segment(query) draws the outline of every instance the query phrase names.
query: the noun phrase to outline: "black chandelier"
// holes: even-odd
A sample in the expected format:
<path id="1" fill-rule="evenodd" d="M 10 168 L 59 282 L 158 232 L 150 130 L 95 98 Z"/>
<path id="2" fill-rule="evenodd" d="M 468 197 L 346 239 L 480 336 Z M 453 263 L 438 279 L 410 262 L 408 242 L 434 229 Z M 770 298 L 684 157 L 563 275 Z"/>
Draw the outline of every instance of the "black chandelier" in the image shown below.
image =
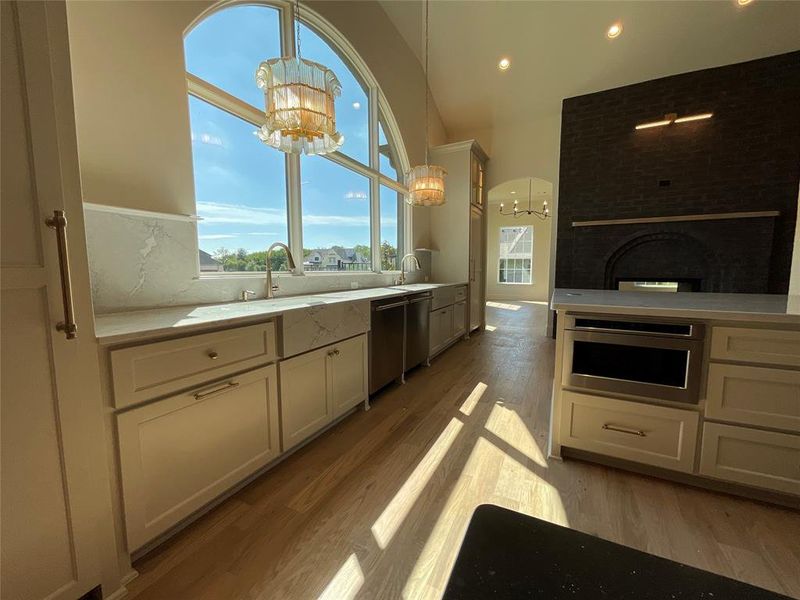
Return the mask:
<path id="1" fill-rule="evenodd" d="M 513 211 L 504 212 L 504 204 L 500 203 L 500 215 L 518 217 L 524 215 L 534 215 L 543 220 L 547 219 L 550 215 L 547 200 L 543 201 L 542 210 L 536 210 L 532 208 L 532 180 L 533 179 L 529 178 L 528 209 L 519 209 L 517 200 L 514 201 Z"/>

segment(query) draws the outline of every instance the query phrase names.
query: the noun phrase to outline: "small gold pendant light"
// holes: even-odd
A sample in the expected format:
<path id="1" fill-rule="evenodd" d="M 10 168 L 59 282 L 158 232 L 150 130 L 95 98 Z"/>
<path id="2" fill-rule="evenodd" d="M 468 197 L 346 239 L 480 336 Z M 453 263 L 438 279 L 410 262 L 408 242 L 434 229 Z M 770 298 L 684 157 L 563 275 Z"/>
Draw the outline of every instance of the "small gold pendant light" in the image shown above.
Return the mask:
<path id="1" fill-rule="evenodd" d="M 425 164 L 414 166 L 407 174 L 407 183 L 410 195 L 410 204 L 417 206 L 437 206 L 446 203 L 445 190 L 445 177 L 447 173 L 443 167 L 429 164 L 428 158 L 429 130 L 428 72 L 429 40 L 429 0 L 425 0 L 425 117 Z"/>
<path id="2" fill-rule="evenodd" d="M 256 82 L 259 88 L 264 90 L 266 121 L 257 132 L 258 137 L 266 144 L 287 153 L 313 155 L 334 152 L 342 146 L 345 137 L 336 130 L 335 107 L 335 98 L 341 94 L 341 84 L 333 72 L 323 65 L 300 57 L 300 43 L 299 0 L 295 1 L 295 13 L 297 46 L 296 57 L 274 58 L 260 63 L 256 73 Z"/>

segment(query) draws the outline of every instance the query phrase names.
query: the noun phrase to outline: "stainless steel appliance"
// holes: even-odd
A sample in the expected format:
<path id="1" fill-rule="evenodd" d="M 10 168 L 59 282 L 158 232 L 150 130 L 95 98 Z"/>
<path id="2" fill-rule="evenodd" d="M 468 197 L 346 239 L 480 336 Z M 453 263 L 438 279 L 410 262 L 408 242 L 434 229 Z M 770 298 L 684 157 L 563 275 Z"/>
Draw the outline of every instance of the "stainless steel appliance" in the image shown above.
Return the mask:
<path id="1" fill-rule="evenodd" d="M 407 371 L 423 363 L 427 363 L 429 356 L 429 349 L 430 345 L 429 334 L 430 314 L 432 298 L 432 293 L 422 293 L 408 297 L 408 304 L 406 308 L 406 326 L 404 371 Z"/>
<path id="2" fill-rule="evenodd" d="M 637 319 L 569 316 L 565 331 L 565 349 L 563 369 L 563 380 L 573 387 L 670 401 L 696 404 L 698 400 L 705 328 L 704 324 Z"/>
<path id="3" fill-rule="evenodd" d="M 402 297 L 373 301 L 371 306 L 369 394 L 372 394 L 395 380 L 402 382 L 406 371 L 428 360 L 429 348 L 429 327 L 431 294 L 426 292 Z"/>
<path id="4" fill-rule="evenodd" d="M 394 298 L 371 302 L 371 323 L 369 339 L 370 361 L 369 394 L 373 393 L 395 380 L 402 378 L 404 370 L 405 334 L 405 309 L 408 303 L 407 298 Z"/>

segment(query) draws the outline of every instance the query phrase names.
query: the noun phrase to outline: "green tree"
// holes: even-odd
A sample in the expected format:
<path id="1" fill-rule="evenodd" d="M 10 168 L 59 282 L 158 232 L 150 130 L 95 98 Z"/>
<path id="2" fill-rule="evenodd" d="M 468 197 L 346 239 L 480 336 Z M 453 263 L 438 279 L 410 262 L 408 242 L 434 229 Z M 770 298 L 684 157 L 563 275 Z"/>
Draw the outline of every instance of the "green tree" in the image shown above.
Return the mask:
<path id="1" fill-rule="evenodd" d="M 397 249 L 388 242 L 390 241 L 384 240 L 381 245 L 381 270 L 395 270 L 398 268 L 397 261 Z"/>

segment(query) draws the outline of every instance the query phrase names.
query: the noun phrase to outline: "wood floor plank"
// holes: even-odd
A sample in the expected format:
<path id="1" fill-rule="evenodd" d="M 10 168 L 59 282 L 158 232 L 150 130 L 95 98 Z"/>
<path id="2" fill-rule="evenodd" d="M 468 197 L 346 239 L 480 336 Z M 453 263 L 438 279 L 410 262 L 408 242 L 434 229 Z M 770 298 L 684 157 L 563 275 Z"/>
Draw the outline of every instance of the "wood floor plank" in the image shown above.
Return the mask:
<path id="1" fill-rule="evenodd" d="M 129 585 L 130 597 L 140 599 L 225 598 L 246 600 L 323 598 L 434 599 L 441 595 L 473 510 L 482 503 L 493 503 L 643 550 L 800 598 L 800 514 L 789 510 L 578 461 L 559 461 L 546 459 L 555 342 L 544 335 L 545 306 L 509 301 L 488 308 L 488 321 L 493 328 L 455 345 L 426 367 L 410 372 L 405 385 L 392 387 L 374 399 L 372 411 L 356 413 L 252 483 L 134 565 L 142 574 Z"/>

